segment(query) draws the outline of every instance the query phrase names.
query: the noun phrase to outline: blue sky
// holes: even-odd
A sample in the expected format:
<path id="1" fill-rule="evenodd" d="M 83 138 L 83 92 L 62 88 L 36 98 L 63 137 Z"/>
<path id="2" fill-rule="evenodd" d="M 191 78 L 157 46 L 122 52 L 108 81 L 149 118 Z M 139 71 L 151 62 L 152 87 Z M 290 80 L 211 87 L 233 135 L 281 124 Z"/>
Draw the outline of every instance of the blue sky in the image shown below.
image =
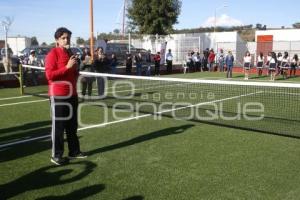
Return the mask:
<path id="1" fill-rule="evenodd" d="M 14 36 L 19 35 L 31 37 L 36 36 L 39 42 L 53 42 L 53 34 L 57 27 L 64 26 L 70 29 L 73 33 L 73 38 L 80 37 L 87 39 L 89 36 L 89 0 L 0 0 L 0 20 L 2 21 L 5 16 L 13 17 L 14 21 L 10 29 L 9 35 Z M 300 21 L 300 1 L 296 0 L 274 1 L 270 1 L 253 0 L 249 1 L 233 0 L 182 0 L 182 6 L 181 13 L 178 19 L 179 23 L 175 25 L 175 28 L 196 28 L 200 26 L 211 24 L 214 20 L 214 14 L 217 9 L 217 22 L 223 25 L 227 23 L 235 24 L 238 23 L 246 25 L 260 23 L 269 27 L 291 27 L 293 23 Z M 95 33 L 100 32 L 110 32 L 117 28 L 120 28 L 120 16 L 123 0 L 94 0 L 94 27 Z M 4 32 L 2 28 L 0 30 L 0 39 L 4 39 Z M 227 6 L 223 7 L 225 1 Z"/>

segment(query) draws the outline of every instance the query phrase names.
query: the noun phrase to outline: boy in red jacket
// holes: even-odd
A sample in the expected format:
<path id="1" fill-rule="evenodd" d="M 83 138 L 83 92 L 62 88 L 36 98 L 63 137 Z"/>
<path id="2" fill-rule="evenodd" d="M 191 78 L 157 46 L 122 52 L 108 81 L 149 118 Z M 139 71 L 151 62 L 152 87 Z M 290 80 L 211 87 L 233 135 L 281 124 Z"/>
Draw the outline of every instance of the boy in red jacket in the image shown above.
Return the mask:
<path id="1" fill-rule="evenodd" d="M 76 89 L 76 85 L 79 73 L 77 69 L 78 65 L 77 58 L 70 52 L 70 45 L 71 31 L 63 27 L 57 29 L 54 35 L 56 42 L 56 47 L 49 52 L 46 58 L 45 68 L 49 89 L 48 93 L 50 98 L 52 121 L 52 130 L 51 134 L 52 138 L 52 153 L 51 162 L 57 165 L 61 165 L 67 163 L 68 159 L 63 158 L 64 146 L 64 132 L 66 132 L 69 151 L 69 158 L 82 158 L 86 157 L 84 153 L 80 151 L 79 141 L 77 135 L 77 129 L 78 125 L 77 118 L 78 98 Z"/>

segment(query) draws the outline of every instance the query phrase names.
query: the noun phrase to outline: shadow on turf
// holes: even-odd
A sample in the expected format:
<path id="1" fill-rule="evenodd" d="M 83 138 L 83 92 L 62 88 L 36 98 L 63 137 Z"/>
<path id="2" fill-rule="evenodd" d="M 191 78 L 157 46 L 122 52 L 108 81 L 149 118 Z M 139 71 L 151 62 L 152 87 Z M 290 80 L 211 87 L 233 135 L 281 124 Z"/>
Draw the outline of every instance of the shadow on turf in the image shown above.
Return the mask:
<path id="1" fill-rule="evenodd" d="M 3 162 L 10 161 L 28 156 L 32 156 L 37 153 L 47 150 L 51 149 L 51 146 L 50 135 L 49 133 L 49 138 L 44 139 L 30 143 L 25 143 L 14 146 L 12 146 L 2 149 L 0 149 L 0 163 Z"/>
<path id="2" fill-rule="evenodd" d="M 0 144 L 4 144 L 13 142 L 18 141 L 25 139 L 36 137 L 43 136 L 47 134 L 49 134 L 50 136 L 51 131 L 51 127 L 44 127 L 42 128 L 35 129 L 21 130 L 21 132 L 14 133 L 16 134 L 11 133 L 11 135 L 7 135 L 7 136 L 0 137 Z"/>
<path id="3" fill-rule="evenodd" d="M 92 150 L 93 151 L 85 152 L 89 155 L 98 154 L 96 153 L 101 153 L 118 149 L 133 145 L 141 143 L 158 138 L 172 135 L 184 133 L 186 130 L 194 126 L 195 125 L 189 124 L 187 125 L 180 126 L 168 128 L 153 132 L 152 132 L 148 134 L 139 136 L 126 141 L 100 148 Z"/>
<path id="4" fill-rule="evenodd" d="M 72 200 L 77 199 L 75 200 L 84 199 L 91 196 L 96 194 L 104 190 L 105 189 L 105 185 L 101 184 L 96 184 L 98 185 L 95 185 L 79 189 L 80 190 L 76 190 L 68 194 L 60 196 L 48 196 L 40 198 L 35 199 L 38 200 L 62 200 L 60 199 L 67 200 Z"/>
<path id="5" fill-rule="evenodd" d="M 69 163 L 67 166 L 68 168 L 64 167 L 58 167 L 53 165 L 37 169 L 6 184 L 0 185 L 1 199 L 6 199 L 11 198 L 29 191 L 34 190 L 62 185 L 72 183 L 81 180 L 88 175 L 95 169 L 97 165 L 89 161 L 82 161 L 80 162 Z M 79 199 L 76 197 L 87 197 L 87 195 L 92 195 L 103 190 L 106 186 L 102 184 L 99 184 L 78 190 L 71 193 L 63 196 L 60 198 L 57 196 L 52 196 L 41 198 L 44 199 Z M 64 177 L 74 173 L 78 173 L 70 178 Z M 84 169 L 78 172 L 79 167 L 75 165 L 81 165 Z M 76 170 L 70 168 L 75 166 Z M 89 194 L 85 194 L 86 191 Z"/>
<path id="6" fill-rule="evenodd" d="M 36 129 L 38 127 L 42 127 L 46 126 L 51 125 L 51 121 L 47 120 L 49 121 L 43 121 L 28 123 L 22 125 L 6 128 L 0 129 L 0 133 L 2 134 L 12 132 L 23 130 L 22 131 L 33 129 Z"/>
<path id="7" fill-rule="evenodd" d="M 33 155 L 40 152 L 51 149 L 51 139 L 49 131 L 48 132 L 39 132 L 41 133 L 45 133 L 41 136 L 48 136 L 48 137 L 37 141 L 15 145 L 7 147 L 5 147 L 2 149 L 0 149 L 0 163 L 2 162 L 11 161 L 20 158 Z M 39 129 L 34 131 L 36 131 L 37 132 L 42 130 L 44 129 Z M 79 139 L 82 136 L 78 136 Z M 66 138 L 65 141 L 66 143 Z"/>

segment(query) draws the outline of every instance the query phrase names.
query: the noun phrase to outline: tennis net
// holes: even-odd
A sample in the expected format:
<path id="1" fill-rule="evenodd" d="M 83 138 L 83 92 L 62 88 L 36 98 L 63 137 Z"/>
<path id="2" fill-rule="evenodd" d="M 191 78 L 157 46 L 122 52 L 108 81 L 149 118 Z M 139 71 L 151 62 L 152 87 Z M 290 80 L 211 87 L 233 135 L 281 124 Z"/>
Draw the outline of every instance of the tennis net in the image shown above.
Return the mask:
<path id="1" fill-rule="evenodd" d="M 184 79 L 176 78 L 117 75 L 100 73 L 80 72 L 81 75 L 78 81 L 78 93 L 80 98 L 89 99 L 84 101 L 85 105 L 90 102 L 93 107 L 96 101 L 113 110 L 121 110 L 135 113 L 137 116 L 141 114 L 151 114 L 155 120 L 163 120 L 162 116 L 174 118 L 180 120 L 188 120 L 237 128 L 300 138 L 300 84 L 296 83 L 263 82 L 214 80 Z M 82 85 L 89 80 L 93 88 L 91 96 L 86 95 L 82 96 Z"/>
<path id="2" fill-rule="evenodd" d="M 300 84 L 290 83 L 256 82 L 209 80 L 182 79 L 174 78 L 148 77 L 117 75 L 82 72 L 81 75 L 94 77 L 102 86 L 100 86 L 100 101 L 111 108 L 130 110 L 139 113 L 151 113 L 157 119 L 161 119 L 161 116 L 168 116 L 176 119 L 197 121 L 239 128 L 297 137 L 300 137 L 298 131 L 300 127 Z M 103 90 L 103 84 L 106 88 Z"/>

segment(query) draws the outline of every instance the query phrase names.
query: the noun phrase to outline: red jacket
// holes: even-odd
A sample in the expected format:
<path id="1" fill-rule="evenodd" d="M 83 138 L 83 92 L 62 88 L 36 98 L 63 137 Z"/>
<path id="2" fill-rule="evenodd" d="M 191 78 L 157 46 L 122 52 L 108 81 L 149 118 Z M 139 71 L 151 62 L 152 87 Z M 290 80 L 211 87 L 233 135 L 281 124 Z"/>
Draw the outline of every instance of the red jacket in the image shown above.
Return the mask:
<path id="1" fill-rule="evenodd" d="M 215 58 L 215 54 L 212 52 L 210 52 L 208 57 L 208 61 L 209 63 L 213 63 Z"/>
<path id="2" fill-rule="evenodd" d="M 46 58 L 45 64 L 46 76 L 48 83 L 49 88 L 48 92 L 49 96 L 77 96 L 76 85 L 79 74 L 77 68 L 77 66 L 73 66 L 72 68 L 68 69 L 66 67 L 70 57 L 69 53 L 65 49 L 58 47 L 51 49 Z"/>

